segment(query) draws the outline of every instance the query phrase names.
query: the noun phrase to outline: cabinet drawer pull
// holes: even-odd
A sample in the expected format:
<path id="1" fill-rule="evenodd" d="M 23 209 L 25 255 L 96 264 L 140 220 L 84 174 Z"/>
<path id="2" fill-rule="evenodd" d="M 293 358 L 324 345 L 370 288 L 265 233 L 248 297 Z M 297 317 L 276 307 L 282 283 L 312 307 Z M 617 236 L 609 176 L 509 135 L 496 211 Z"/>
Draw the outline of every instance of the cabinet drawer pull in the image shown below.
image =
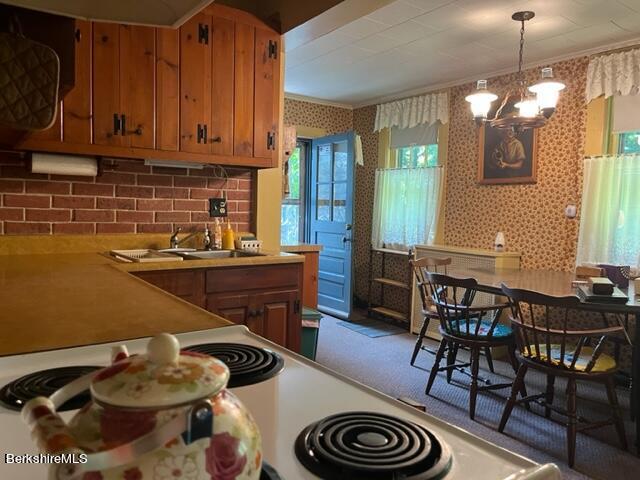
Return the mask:
<path id="1" fill-rule="evenodd" d="M 121 135 L 126 135 L 126 117 L 123 113 L 121 116 Z"/>
<path id="2" fill-rule="evenodd" d="M 215 136 L 217 137 L 213 137 L 209 140 L 213 143 L 220 143 L 222 142 L 222 138 L 219 136 Z"/>

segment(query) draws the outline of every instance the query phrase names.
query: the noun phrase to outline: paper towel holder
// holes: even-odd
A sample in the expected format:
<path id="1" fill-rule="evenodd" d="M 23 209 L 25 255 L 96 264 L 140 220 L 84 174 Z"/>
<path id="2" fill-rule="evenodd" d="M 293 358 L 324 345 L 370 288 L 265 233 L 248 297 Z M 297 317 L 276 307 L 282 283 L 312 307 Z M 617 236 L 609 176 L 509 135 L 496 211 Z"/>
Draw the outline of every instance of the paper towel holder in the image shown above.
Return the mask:
<path id="1" fill-rule="evenodd" d="M 37 174 L 84 176 L 96 177 L 102 175 L 102 167 L 100 159 L 95 157 L 64 155 L 60 155 L 36 152 L 31 152 L 27 159 L 27 168 L 29 172 Z"/>

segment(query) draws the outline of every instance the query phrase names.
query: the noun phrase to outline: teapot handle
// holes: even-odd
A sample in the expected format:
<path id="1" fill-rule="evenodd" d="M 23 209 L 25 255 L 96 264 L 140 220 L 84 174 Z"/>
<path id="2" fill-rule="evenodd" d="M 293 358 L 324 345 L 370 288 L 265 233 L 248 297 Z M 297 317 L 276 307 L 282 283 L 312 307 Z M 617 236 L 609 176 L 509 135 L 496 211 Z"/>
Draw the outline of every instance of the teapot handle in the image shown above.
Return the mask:
<path id="1" fill-rule="evenodd" d="M 86 463 L 59 464 L 59 471 L 64 473 L 60 478 L 73 479 L 80 478 L 84 472 L 103 470 L 130 463 L 140 456 L 159 448 L 180 435 L 187 444 L 200 438 L 212 436 L 213 427 L 213 412 L 210 400 L 203 400 L 178 413 L 168 422 L 133 441 L 108 450 L 88 454 L 82 451 L 65 422 L 55 410 L 64 403 L 89 387 L 95 373 L 92 372 L 69 383 L 57 391 L 50 398 L 37 397 L 27 402 L 21 412 L 23 420 L 31 427 L 32 434 L 41 450 L 50 454 L 73 453 L 86 455 Z"/>

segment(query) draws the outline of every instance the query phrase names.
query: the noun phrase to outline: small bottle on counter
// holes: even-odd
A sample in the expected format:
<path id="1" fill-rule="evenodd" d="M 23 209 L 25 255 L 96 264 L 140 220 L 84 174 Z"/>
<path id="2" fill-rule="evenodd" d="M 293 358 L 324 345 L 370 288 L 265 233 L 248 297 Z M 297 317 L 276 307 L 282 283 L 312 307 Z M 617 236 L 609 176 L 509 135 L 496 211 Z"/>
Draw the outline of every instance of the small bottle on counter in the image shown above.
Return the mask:
<path id="1" fill-rule="evenodd" d="M 226 250 L 230 250 L 234 249 L 234 242 L 235 238 L 234 236 L 234 232 L 228 219 L 227 220 L 227 224 L 222 237 L 222 249 Z"/>
<path id="2" fill-rule="evenodd" d="M 218 250 L 222 249 L 222 231 L 220 222 L 218 217 L 216 217 L 214 221 L 213 242 L 213 249 Z"/>

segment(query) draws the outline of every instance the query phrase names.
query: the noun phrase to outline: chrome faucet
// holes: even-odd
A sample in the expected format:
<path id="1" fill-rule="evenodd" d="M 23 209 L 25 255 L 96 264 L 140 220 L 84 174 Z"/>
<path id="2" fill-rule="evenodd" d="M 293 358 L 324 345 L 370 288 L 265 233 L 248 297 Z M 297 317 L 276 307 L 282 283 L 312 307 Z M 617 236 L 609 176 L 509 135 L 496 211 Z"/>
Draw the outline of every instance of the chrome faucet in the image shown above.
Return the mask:
<path id="1" fill-rule="evenodd" d="M 182 227 L 178 227 L 171 237 L 170 240 L 170 248 L 174 249 L 178 248 L 180 244 L 192 238 L 200 232 L 196 231 L 195 231 L 191 233 L 180 239 L 178 239 L 178 234 L 182 231 Z"/>

